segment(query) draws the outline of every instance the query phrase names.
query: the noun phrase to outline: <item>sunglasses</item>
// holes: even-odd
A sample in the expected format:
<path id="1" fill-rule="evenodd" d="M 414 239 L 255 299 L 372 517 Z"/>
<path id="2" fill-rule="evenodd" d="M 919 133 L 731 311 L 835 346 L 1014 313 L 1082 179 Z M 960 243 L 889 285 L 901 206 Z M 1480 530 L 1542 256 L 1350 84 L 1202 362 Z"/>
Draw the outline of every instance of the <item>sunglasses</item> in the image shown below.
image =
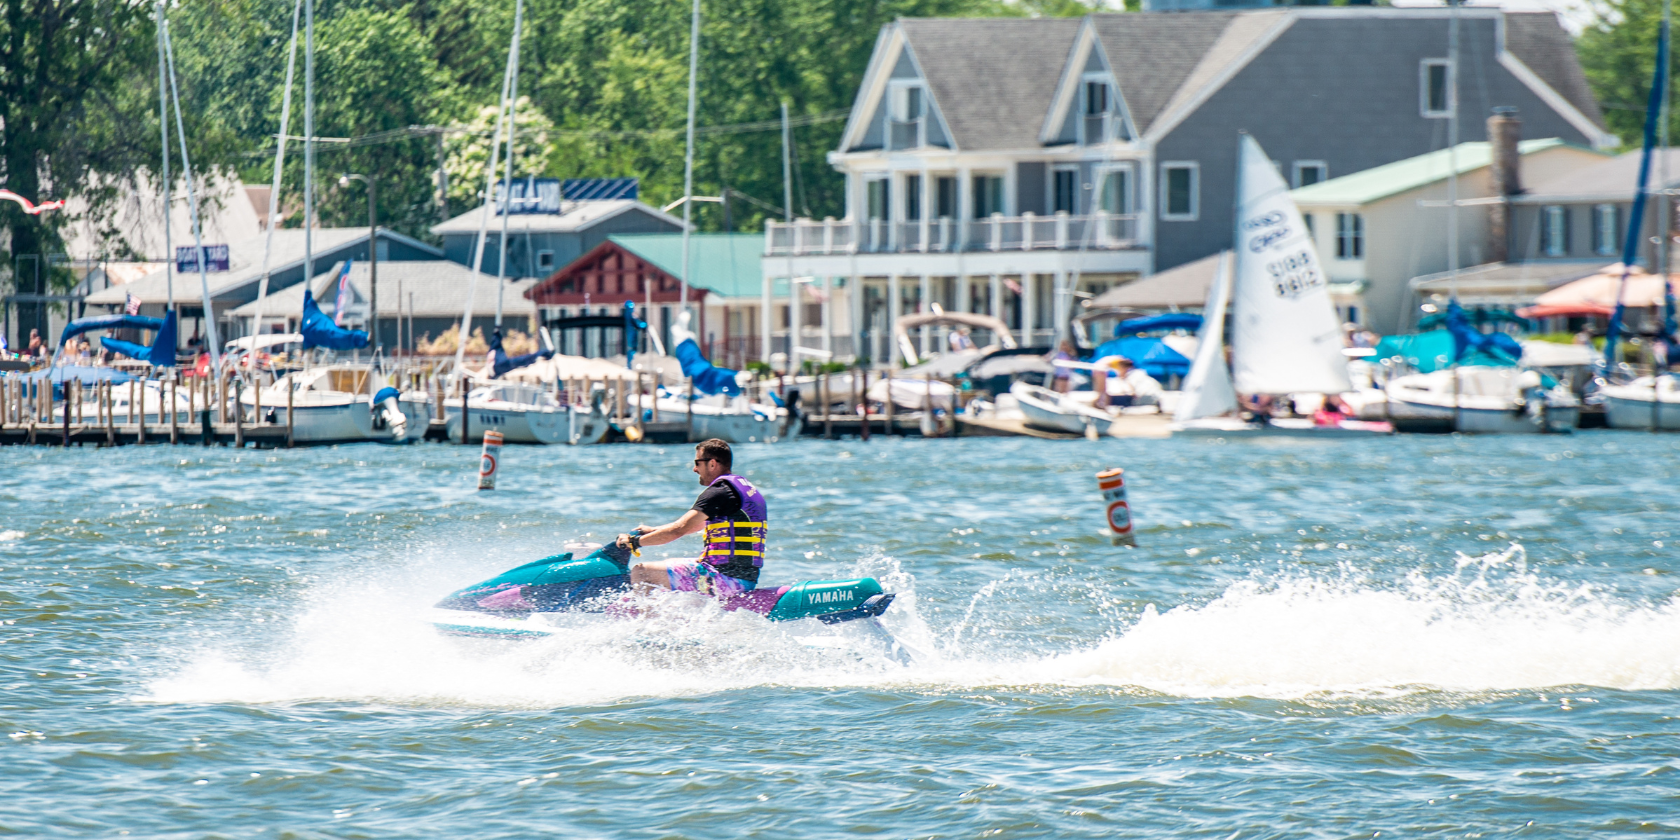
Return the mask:
<path id="1" fill-rule="evenodd" d="M 696 458 L 693 463 L 696 467 L 703 463 L 710 461 L 715 461 L 715 458 Z"/>

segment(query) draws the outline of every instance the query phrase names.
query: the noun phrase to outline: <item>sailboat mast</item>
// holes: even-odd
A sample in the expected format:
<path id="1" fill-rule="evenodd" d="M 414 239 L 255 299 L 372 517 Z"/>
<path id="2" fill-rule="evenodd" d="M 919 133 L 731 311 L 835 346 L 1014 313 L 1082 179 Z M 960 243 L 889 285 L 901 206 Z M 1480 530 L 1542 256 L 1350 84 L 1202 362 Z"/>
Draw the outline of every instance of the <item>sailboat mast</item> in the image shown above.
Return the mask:
<path id="1" fill-rule="evenodd" d="M 314 276 L 313 265 L 312 232 L 314 221 L 314 144 L 315 138 L 313 85 L 314 81 L 313 10 L 314 0 L 303 0 L 305 19 L 305 40 L 304 171 L 304 281 L 307 289 L 312 288 Z"/>
<path id="2" fill-rule="evenodd" d="M 511 176 L 514 166 L 515 113 L 517 104 L 518 69 L 521 39 L 523 0 L 516 0 L 515 27 L 510 51 L 511 79 L 507 104 L 507 126 L 506 155 L 502 193 L 503 208 L 498 260 L 497 297 L 495 324 L 498 330 L 502 327 L 506 273 L 508 230 L 512 207 L 511 202 Z"/>
<path id="3" fill-rule="evenodd" d="M 1459 78 L 1460 24 L 1459 7 L 1461 0 L 1446 0 L 1450 9 L 1448 44 L 1448 94 L 1449 104 L 1448 131 L 1448 194 L 1447 237 L 1449 288 L 1451 299 L 1456 300 L 1458 296 L 1458 277 L 1460 265 L 1458 216 L 1458 177 L 1456 152 L 1460 137 L 1458 82 Z"/>
<path id="4" fill-rule="evenodd" d="M 201 321 L 204 325 L 204 337 L 207 342 L 213 371 L 220 371 L 220 344 L 207 276 L 207 255 L 203 246 L 201 220 L 185 137 L 184 122 L 179 99 L 179 87 L 173 60 L 172 45 L 165 17 L 163 29 L 165 52 L 176 123 L 176 137 L 182 155 L 184 182 L 188 197 L 195 258 L 201 283 L 202 309 Z M 218 373 L 216 383 L 218 395 L 224 386 Z"/>
<path id="5" fill-rule="evenodd" d="M 1664 72 L 1662 78 L 1662 98 L 1659 116 L 1660 121 L 1659 190 L 1659 207 L 1660 217 L 1657 250 L 1657 264 L 1664 283 L 1664 319 L 1662 340 L 1665 351 L 1665 364 L 1671 366 L 1676 360 L 1670 356 L 1675 347 L 1674 336 L 1675 303 L 1671 283 L 1671 260 L 1670 256 L 1672 211 L 1668 163 L 1671 81 L 1668 73 Z M 1672 45 L 1672 31 L 1671 22 L 1672 0 L 1663 0 L 1662 39 Z"/>
<path id="6" fill-rule="evenodd" d="M 697 96 L 697 63 L 700 28 L 700 0 L 693 0 L 691 21 L 690 66 L 686 136 L 683 217 L 679 311 L 688 312 L 688 286 L 687 279 L 690 273 L 690 226 L 693 191 L 693 162 Z"/>
<path id="7" fill-rule="evenodd" d="M 484 203 L 477 236 L 472 271 L 469 278 L 455 361 L 455 368 L 464 393 L 466 385 L 463 367 L 465 348 L 468 341 L 477 281 L 481 271 L 487 237 L 489 217 L 494 208 L 493 195 L 495 177 L 508 108 L 508 98 L 515 71 L 515 47 L 510 43 L 509 57 L 505 68 L 503 85 L 498 103 L 498 114 L 491 147 L 484 191 Z M 516 1 L 516 14 L 514 38 L 517 38 L 522 14 L 522 2 Z"/>
<path id="8" fill-rule="evenodd" d="M 170 313 L 177 310 L 173 294 L 174 257 L 171 234 L 171 209 L 172 199 L 169 140 L 169 112 L 167 96 L 167 62 L 165 56 L 164 34 L 165 20 L 164 3 L 160 0 L 156 8 L 155 19 L 158 53 L 158 82 L 160 129 L 162 161 L 161 177 L 162 183 L 162 205 L 166 287 L 166 308 Z"/>
<path id="9" fill-rule="evenodd" d="M 253 354 L 256 350 L 255 337 L 262 333 L 263 310 L 270 280 L 272 249 L 275 229 L 279 218 L 279 201 L 288 135 L 289 119 L 297 51 L 302 0 L 295 2 L 283 97 L 277 147 L 268 206 L 267 227 L 261 277 L 252 328 L 253 343 L 250 349 Z"/>

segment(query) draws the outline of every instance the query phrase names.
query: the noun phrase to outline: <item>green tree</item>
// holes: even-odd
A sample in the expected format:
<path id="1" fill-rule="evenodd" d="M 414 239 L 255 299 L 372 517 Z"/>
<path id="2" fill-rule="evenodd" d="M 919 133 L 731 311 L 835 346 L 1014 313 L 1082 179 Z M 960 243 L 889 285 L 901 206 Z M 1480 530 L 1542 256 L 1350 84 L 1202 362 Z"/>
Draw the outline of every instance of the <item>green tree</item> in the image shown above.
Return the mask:
<path id="1" fill-rule="evenodd" d="M 148 118 L 139 78 L 155 67 L 155 33 L 148 5 L 120 0 L 5 0 L 0 9 L 0 164 L 5 188 L 35 200 L 83 195 L 101 207 L 113 202 L 134 179 L 140 163 L 157 152 L 156 122 Z M 48 257 L 62 250 L 62 215 L 29 216 L 12 202 L 0 202 L 0 226 L 7 235 L 5 252 L 16 291 L 38 294 L 70 285 L 69 272 L 52 269 Z M 46 306 L 38 304 L 19 305 L 19 332 L 45 327 Z"/>
<path id="2" fill-rule="evenodd" d="M 1642 142 L 1643 123 L 1655 64 L 1657 42 L 1661 26 L 1662 0 L 1599 0 L 1593 7 L 1595 21 L 1583 31 L 1577 42 L 1577 51 L 1588 81 L 1604 112 L 1607 125 L 1628 145 L 1637 146 Z M 1670 107 L 1670 136 L 1680 137 L 1676 132 L 1680 125 Z M 1674 72 L 1671 49 L 1670 75 Z"/>

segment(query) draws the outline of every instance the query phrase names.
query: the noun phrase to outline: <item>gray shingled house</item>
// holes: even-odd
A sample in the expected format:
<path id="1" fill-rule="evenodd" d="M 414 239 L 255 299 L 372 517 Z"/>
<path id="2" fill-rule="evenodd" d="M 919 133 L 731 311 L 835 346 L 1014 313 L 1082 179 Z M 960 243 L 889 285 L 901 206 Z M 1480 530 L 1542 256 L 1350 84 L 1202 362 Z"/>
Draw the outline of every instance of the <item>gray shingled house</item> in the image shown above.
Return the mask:
<path id="1" fill-rule="evenodd" d="M 847 179 L 845 218 L 767 225 L 765 277 L 848 276 L 856 346 L 862 349 L 899 314 L 937 303 L 948 309 L 991 312 L 1005 318 L 1028 343 L 1043 345 L 1065 328 L 1076 299 L 1229 248 L 1238 132 L 1254 134 L 1295 187 L 1445 148 L 1452 93 L 1447 9 L 1296 8 L 1234 12 L 1100 14 L 1080 19 L 904 19 L 883 27 L 838 148 L 828 158 Z M 1463 141 L 1483 140 L 1483 118 L 1500 105 L 1520 109 L 1528 135 L 1596 147 L 1613 146 L 1566 35 L 1552 14 L 1463 8 L 1458 90 Z"/>

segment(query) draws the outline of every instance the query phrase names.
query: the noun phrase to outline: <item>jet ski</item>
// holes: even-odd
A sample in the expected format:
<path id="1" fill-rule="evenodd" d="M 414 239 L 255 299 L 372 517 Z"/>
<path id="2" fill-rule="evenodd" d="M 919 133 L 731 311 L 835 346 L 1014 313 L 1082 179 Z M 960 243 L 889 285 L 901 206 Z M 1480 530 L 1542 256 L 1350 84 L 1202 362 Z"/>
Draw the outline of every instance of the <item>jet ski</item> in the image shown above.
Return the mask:
<path id="1" fill-rule="evenodd" d="M 447 635 L 511 639 L 542 639 L 566 633 L 569 619 L 589 614 L 628 618 L 638 616 L 640 608 L 629 598 L 631 551 L 612 544 L 575 543 L 562 553 L 525 564 L 451 594 L 435 605 L 431 619 L 436 628 Z M 873 637 L 868 647 L 902 661 L 906 653 L 876 621 L 895 600 L 875 578 L 808 581 L 786 586 L 768 586 L 711 602 L 726 612 L 744 611 L 806 631 L 861 622 L 869 628 L 863 635 Z M 806 647 L 849 647 L 843 640 L 799 632 Z"/>

